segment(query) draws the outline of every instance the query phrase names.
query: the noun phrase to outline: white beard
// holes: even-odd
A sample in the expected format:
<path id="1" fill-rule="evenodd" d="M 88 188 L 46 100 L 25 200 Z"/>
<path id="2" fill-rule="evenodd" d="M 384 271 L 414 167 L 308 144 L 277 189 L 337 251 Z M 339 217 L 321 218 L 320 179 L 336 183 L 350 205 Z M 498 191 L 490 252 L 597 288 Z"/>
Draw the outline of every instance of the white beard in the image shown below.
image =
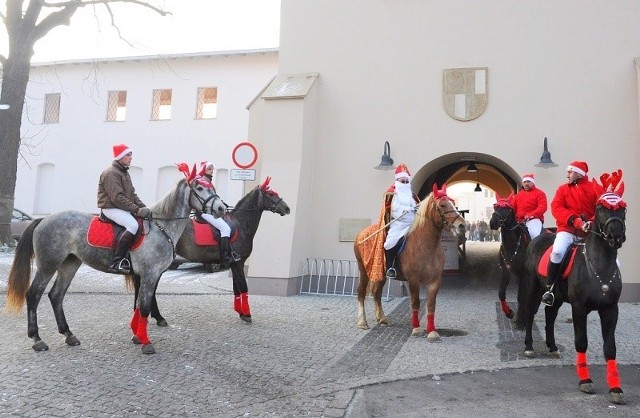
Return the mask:
<path id="1" fill-rule="evenodd" d="M 410 205 L 414 203 L 414 201 L 410 183 L 402 183 L 396 180 L 395 185 L 395 199 L 398 199 L 398 203 L 405 205 Z"/>

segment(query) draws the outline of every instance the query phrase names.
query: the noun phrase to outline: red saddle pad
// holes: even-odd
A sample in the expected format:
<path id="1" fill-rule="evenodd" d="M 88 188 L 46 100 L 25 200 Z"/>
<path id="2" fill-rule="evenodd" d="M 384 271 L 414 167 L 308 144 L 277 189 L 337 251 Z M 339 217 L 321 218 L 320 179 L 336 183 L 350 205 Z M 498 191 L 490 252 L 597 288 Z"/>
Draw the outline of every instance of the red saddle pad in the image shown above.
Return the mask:
<path id="1" fill-rule="evenodd" d="M 94 216 L 91 220 L 87 234 L 87 243 L 91 246 L 110 249 L 114 247 L 116 238 L 115 227 L 111 222 L 104 222 L 100 220 L 99 216 Z M 144 240 L 144 234 L 140 234 L 138 238 L 134 242 L 131 247 L 131 250 L 135 250 L 141 245 Z M 141 220 L 138 220 L 141 227 Z"/>
<path id="2" fill-rule="evenodd" d="M 548 269 L 548 265 L 550 261 L 550 255 L 552 251 L 553 246 L 550 246 L 541 258 L 538 265 L 538 273 L 546 278 Z M 569 258 L 565 268 L 562 271 L 561 276 L 563 279 L 567 279 L 573 267 L 575 261 L 575 257 L 577 253 L 577 246 L 572 246 L 569 250 L 570 252 L 568 256 Z"/>
<path id="3" fill-rule="evenodd" d="M 196 245 L 201 246 L 218 246 L 218 242 L 215 236 L 212 224 L 199 222 L 194 219 L 191 220 L 194 232 L 194 240 Z M 232 243 L 236 241 L 239 235 L 239 231 L 231 221 L 230 227 L 232 231 L 231 233 L 230 242 Z"/>

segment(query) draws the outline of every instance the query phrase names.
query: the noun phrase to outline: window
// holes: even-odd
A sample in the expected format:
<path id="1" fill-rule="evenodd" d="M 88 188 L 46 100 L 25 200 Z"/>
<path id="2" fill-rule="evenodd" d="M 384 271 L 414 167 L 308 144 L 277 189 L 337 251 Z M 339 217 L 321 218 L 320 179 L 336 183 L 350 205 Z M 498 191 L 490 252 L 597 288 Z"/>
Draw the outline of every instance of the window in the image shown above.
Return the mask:
<path id="1" fill-rule="evenodd" d="M 196 119 L 212 119 L 216 118 L 217 114 L 217 87 L 208 87 L 206 88 L 198 88 L 197 95 L 196 115 Z"/>
<path id="2" fill-rule="evenodd" d="M 169 120 L 171 117 L 171 107 L 172 89 L 157 89 L 153 91 L 153 98 L 151 120 Z"/>
<path id="3" fill-rule="evenodd" d="M 108 94 L 107 121 L 125 121 L 126 115 L 126 105 L 127 91 L 109 91 Z"/>
<path id="4" fill-rule="evenodd" d="M 45 124 L 54 123 L 58 123 L 60 115 L 60 103 L 61 97 L 60 93 L 54 93 L 50 94 L 45 94 L 44 107 L 44 114 L 43 121 Z"/>

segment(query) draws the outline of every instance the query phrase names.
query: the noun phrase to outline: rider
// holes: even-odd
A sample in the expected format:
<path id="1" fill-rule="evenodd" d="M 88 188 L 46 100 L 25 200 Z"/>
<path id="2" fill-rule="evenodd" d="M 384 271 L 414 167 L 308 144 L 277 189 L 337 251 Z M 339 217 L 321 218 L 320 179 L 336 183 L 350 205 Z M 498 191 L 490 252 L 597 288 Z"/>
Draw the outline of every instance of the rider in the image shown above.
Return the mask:
<path id="1" fill-rule="evenodd" d="M 406 165 L 403 163 L 398 165 L 395 171 L 395 183 L 387 191 L 384 196 L 385 214 L 385 223 L 389 225 L 387 235 L 384 244 L 386 263 L 387 267 L 386 274 L 386 279 L 394 279 L 398 276 L 395 266 L 395 259 L 399 248 L 403 242 L 402 238 L 405 236 L 415 217 L 415 214 L 419 200 L 412 192 L 410 182 L 411 176 Z"/>
<path id="2" fill-rule="evenodd" d="M 544 220 L 544 214 L 547 210 L 547 198 L 545 193 L 540 189 L 535 186 L 535 179 L 533 174 L 527 173 L 522 176 L 522 189 L 513 197 L 513 205 L 517 222 L 525 222 L 531 239 L 535 238 L 541 233 Z"/>
<path id="3" fill-rule="evenodd" d="M 128 171 L 132 160 L 132 151 L 126 144 L 118 144 L 113 146 L 114 160 L 110 166 L 104 170 L 100 176 L 97 195 L 97 205 L 101 210 L 102 214 L 117 224 L 126 228 L 120 236 L 115 252 L 108 268 L 109 272 L 128 275 L 131 271 L 131 266 L 126 256 L 138 230 L 138 223 L 133 215 L 145 218 L 149 217 L 151 212 L 137 195 Z"/>
<path id="4" fill-rule="evenodd" d="M 564 257 L 569 246 L 577 239 L 583 238 L 590 227 L 594 217 L 598 196 L 587 175 L 588 169 L 587 163 L 583 161 L 572 161 L 567 168 L 567 182 L 558 187 L 551 204 L 551 211 L 556 221 L 557 233 L 554 241 L 547 273 L 547 292 L 543 295 L 542 303 L 550 307 L 554 302 L 553 287 L 561 268 L 560 264 Z"/>
<path id="5" fill-rule="evenodd" d="M 232 248 L 229 241 L 230 239 L 231 228 L 230 227 L 223 218 L 216 218 L 212 215 L 207 213 L 201 213 L 200 216 L 210 224 L 220 231 L 219 255 L 221 268 L 228 268 L 230 264 L 241 260 L 241 258 Z M 201 167 L 199 175 L 206 179 L 213 187 L 213 192 L 217 194 L 215 188 L 213 181 L 213 172 L 215 168 L 214 164 L 209 161 L 201 162 Z"/>

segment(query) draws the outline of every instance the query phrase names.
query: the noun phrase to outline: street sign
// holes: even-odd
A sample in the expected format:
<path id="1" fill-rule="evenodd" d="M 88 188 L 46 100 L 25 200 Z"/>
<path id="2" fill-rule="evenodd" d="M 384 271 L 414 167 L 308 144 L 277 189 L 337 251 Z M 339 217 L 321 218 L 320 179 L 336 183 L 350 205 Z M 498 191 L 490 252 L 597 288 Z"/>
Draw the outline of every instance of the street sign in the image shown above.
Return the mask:
<path id="1" fill-rule="evenodd" d="M 238 168 L 243 169 L 248 169 L 252 167 L 256 162 L 258 157 L 258 153 L 256 147 L 252 143 L 248 142 L 241 142 L 233 149 L 232 154 L 232 159 L 234 163 Z"/>
<path id="2" fill-rule="evenodd" d="M 231 169 L 230 172 L 230 179 L 233 180 L 237 180 L 254 181 L 255 179 L 256 170 L 254 169 Z"/>

